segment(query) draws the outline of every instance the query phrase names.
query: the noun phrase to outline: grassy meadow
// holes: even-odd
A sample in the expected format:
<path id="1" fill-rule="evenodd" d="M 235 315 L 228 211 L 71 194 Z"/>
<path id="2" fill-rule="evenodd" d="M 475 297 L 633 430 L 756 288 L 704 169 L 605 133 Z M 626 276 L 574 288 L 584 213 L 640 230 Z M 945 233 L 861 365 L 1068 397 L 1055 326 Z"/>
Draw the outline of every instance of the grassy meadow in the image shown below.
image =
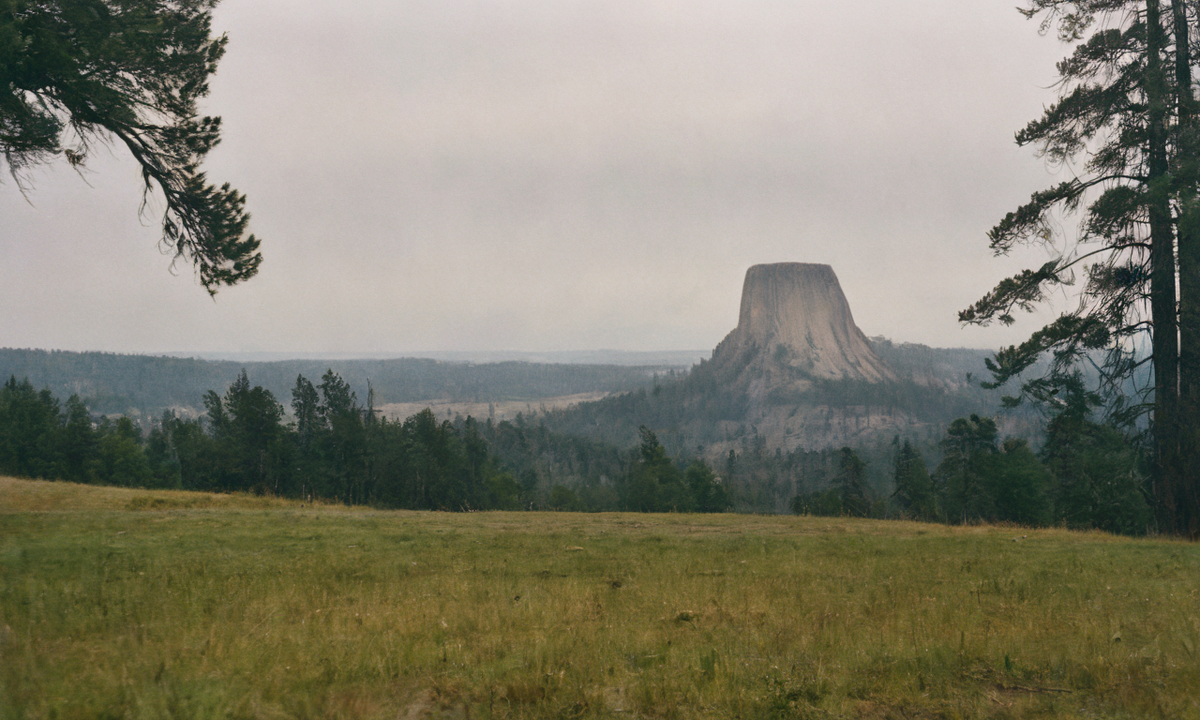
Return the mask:
<path id="1" fill-rule="evenodd" d="M 908 718 L 1200 718 L 1200 546 L 1183 542 L 1007 527 L 955 527 L 869 520 L 723 515 L 385 512 L 252 497 L 115 489 L 0 478 L 0 718 L 571 718 L 575 717 Z"/>

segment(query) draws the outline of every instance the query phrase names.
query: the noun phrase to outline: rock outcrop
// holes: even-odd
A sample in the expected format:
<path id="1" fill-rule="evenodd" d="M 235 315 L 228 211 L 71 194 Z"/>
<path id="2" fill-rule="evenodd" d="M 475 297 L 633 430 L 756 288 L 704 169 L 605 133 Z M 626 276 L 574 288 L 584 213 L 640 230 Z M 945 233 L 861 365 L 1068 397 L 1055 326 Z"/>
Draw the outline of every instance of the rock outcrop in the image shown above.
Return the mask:
<path id="1" fill-rule="evenodd" d="M 854 322 L 850 308 L 832 267 L 818 264 L 784 263 L 753 266 L 746 272 L 738 325 L 714 350 L 711 358 L 696 365 L 685 377 L 657 385 L 653 393 L 619 395 L 553 418 L 559 432 L 600 437 L 620 446 L 636 441 L 639 426 L 651 427 L 673 450 L 697 448 L 713 464 L 726 462 L 731 451 L 739 455 L 764 451 L 858 447 L 888 442 L 897 435 L 927 442 L 937 438 L 956 416 L 992 412 L 999 398 L 970 382 L 970 374 L 983 367 L 984 351 L 942 350 L 868 340 Z"/>
<path id="2" fill-rule="evenodd" d="M 874 383 L 895 379 L 895 374 L 875 353 L 866 337 L 854 323 L 850 308 L 832 268 L 825 264 L 779 263 L 749 267 L 745 277 L 738 325 L 714 351 L 713 362 L 727 375 L 745 368 L 760 374 L 767 385 L 802 384 L 814 380 L 856 380 Z"/>

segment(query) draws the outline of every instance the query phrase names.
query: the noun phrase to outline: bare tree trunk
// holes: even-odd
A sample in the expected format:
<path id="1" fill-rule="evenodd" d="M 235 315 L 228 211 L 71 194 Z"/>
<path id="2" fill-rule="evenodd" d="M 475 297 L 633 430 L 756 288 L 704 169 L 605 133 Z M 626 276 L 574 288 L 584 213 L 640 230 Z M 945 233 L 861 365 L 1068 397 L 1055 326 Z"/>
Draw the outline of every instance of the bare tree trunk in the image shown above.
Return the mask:
<path id="1" fill-rule="evenodd" d="M 1179 346 L 1176 310 L 1176 269 L 1173 225 L 1170 206 L 1170 180 L 1167 149 L 1168 92 L 1162 59 L 1166 44 L 1163 30 L 1159 0 L 1146 0 L 1145 11 L 1147 50 L 1145 88 L 1148 111 L 1147 185 L 1151 248 L 1151 306 L 1155 381 L 1154 430 L 1156 463 L 1155 492 L 1160 531 L 1174 533 L 1181 531 L 1178 503 L 1180 480 L 1178 429 L 1178 374 Z"/>
<path id="2" fill-rule="evenodd" d="M 1181 468 L 1180 504 L 1184 513 L 1182 529 L 1192 538 L 1200 537 L 1200 201 L 1197 197 L 1197 187 L 1200 180 L 1200 129 L 1197 125 L 1197 104 L 1193 94 L 1191 65 L 1192 61 L 1187 5 L 1184 0 L 1174 0 L 1172 5 L 1174 32 L 1176 93 L 1178 100 L 1178 126 L 1176 154 L 1180 159 L 1176 171 L 1180 187 L 1177 247 L 1179 279 L 1180 388 L 1179 429 Z"/>

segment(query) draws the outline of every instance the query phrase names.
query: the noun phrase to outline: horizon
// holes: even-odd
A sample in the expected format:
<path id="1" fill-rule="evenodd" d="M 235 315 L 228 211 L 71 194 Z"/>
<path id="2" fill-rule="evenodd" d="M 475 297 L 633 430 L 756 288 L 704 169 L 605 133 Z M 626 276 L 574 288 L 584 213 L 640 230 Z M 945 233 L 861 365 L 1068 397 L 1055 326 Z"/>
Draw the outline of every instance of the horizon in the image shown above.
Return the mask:
<path id="1" fill-rule="evenodd" d="M 533 364 L 547 364 L 688 367 L 712 357 L 713 349 L 622 350 L 609 348 L 546 351 L 501 349 L 493 350 L 342 351 L 332 352 L 282 351 L 248 351 L 244 352 L 152 350 L 140 352 L 106 350 L 0 346 L 0 351 L 59 352 L 82 354 L 92 353 L 144 357 L 156 357 L 223 362 L 263 363 L 293 361 L 373 361 L 427 359 L 453 363 L 490 364 L 509 362 L 527 362 Z M 878 335 L 867 338 L 873 343 L 885 341 L 902 346 L 928 347 L 932 349 L 978 352 L 995 352 L 996 348 L 960 346 L 934 346 L 921 343 L 903 341 Z M 694 357 L 695 361 L 683 362 L 685 357 Z"/>

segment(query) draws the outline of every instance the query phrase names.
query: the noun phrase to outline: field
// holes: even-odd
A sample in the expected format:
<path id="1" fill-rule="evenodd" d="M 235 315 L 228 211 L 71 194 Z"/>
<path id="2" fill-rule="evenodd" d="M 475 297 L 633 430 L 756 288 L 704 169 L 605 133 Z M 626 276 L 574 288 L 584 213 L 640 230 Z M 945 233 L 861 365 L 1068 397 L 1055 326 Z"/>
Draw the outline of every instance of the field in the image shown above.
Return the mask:
<path id="1" fill-rule="evenodd" d="M 1200 546 L 1174 541 L 1120 538 L 1094 533 L 794 517 L 605 514 L 384 512 L 251 497 L 141 491 L 0 479 L 0 718 L 506 718 L 515 717 L 970 718 L 1200 718 Z"/>
<path id="2" fill-rule="evenodd" d="M 457 415 L 482 419 L 490 418 L 496 421 L 514 420 L 518 414 L 534 417 L 549 410 L 561 410 L 583 402 L 594 402 L 608 396 L 609 392 L 590 392 L 561 396 L 521 400 L 500 400 L 492 402 L 471 402 L 446 399 L 384 404 L 377 409 L 383 416 L 395 421 L 402 421 L 428 408 L 439 418 L 452 419 Z"/>

